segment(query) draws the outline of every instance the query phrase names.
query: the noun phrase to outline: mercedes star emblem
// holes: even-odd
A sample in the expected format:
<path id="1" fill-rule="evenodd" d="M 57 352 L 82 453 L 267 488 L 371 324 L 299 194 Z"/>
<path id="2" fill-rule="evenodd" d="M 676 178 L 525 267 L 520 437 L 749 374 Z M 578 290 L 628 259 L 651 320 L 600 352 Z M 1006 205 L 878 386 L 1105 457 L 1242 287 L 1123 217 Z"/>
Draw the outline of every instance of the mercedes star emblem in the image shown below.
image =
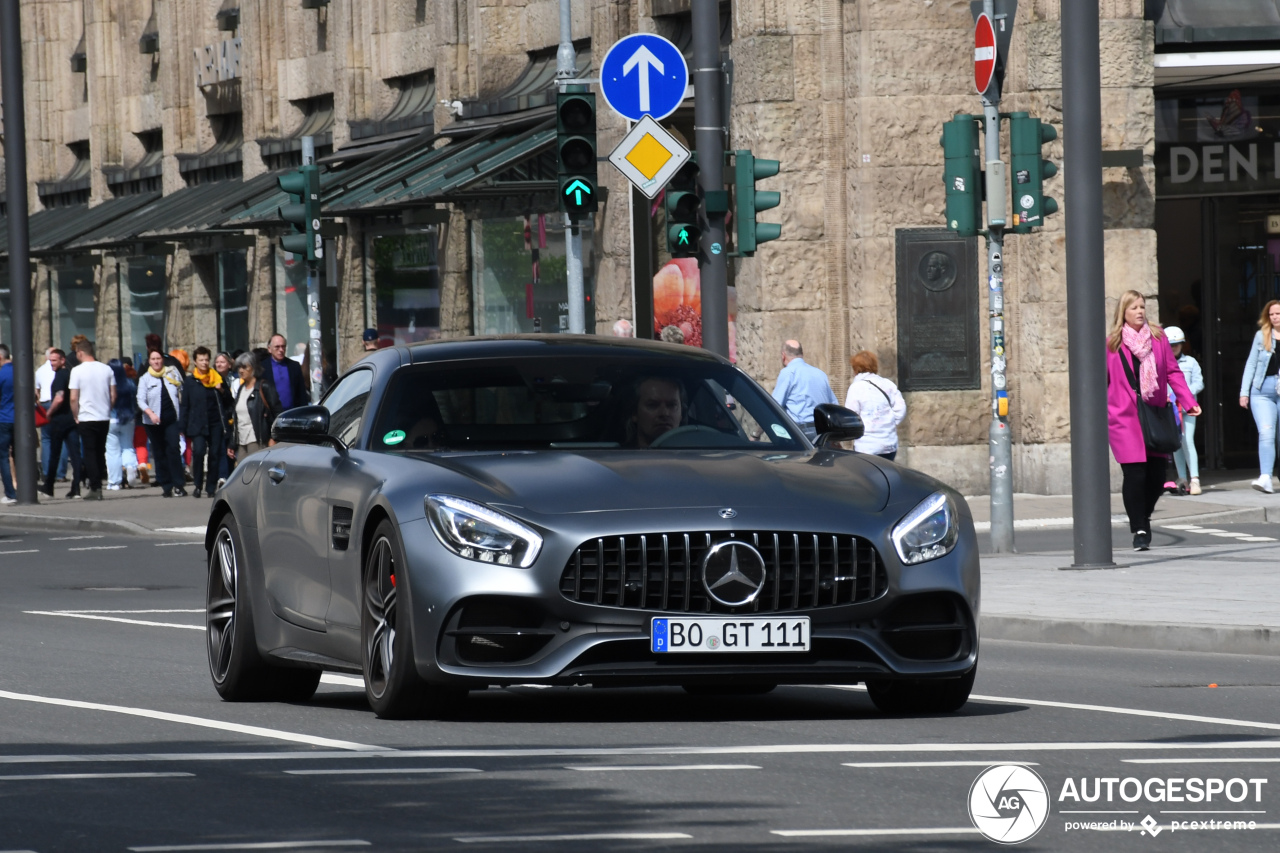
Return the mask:
<path id="1" fill-rule="evenodd" d="M 730 508 L 722 508 L 718 513 L 721 518 L 726 520 L 734 518 L 737 516 L 737 510 Z"/>
<path id="2" fill-rule="evenodd" d="M 709 550 L 702 563 L 703 584 L 711 598 L 726 606 L 735 607 L 747 604 L 755 600 L 762 590 L 766 579 L 766 567 L 764 559 L 757 549 L 745 542 L 734 540 L 718 542 Z"/>

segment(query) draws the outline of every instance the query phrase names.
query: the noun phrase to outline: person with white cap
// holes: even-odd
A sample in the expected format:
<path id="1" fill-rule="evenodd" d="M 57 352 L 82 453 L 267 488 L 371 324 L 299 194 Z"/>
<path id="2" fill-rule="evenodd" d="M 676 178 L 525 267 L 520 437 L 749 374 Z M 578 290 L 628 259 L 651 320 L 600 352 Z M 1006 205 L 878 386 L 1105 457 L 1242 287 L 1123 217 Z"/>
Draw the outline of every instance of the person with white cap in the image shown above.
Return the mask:
<path id="1" fill-rule="evenodd" d="M 1196 416 L 1184 413 L 1182 422 L 1183 434 L 1183 447 L 1174 453 L 1174 460 L 1177 471 L 1179 492 L 1198 496 L 1202 492 L 1199 479 L 1198 456 L 1194 441 L 1196 422 Z M 1176 326 L 1167 326 L 1164 330 L 1178 365 L 1192 394 L 1198 396 L 1205 386 L 1201 368 L 1197 360 L 1186 352 L 1185 334 L 1181 328 Z"/>

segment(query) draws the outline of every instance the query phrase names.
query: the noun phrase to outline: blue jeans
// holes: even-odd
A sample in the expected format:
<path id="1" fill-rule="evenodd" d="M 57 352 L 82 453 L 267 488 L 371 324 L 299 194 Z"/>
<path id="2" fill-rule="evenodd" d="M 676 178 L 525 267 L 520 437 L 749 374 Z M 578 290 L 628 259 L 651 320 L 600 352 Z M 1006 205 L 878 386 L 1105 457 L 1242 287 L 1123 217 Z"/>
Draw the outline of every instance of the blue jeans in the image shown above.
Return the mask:
<path id="1" fill-rule="evenodd" d="M 1260 390 L 1250 395 L 1250 408 L 1257 426 L 1259 437 L 1260 476 L 1269 476 L 1273 473 L 1276 457 L 1276 442 L 1278 426 L 1280 426 L 1280 398 L 1277 394 L 1276 377 L 1272 376 L 1265 379 Z"/>
<path id="2" fill-rule="evenodd" d="M 51 438 L 50 427 L 47 425 L 40 428 L 41 436 L 41 478 L 47 477 L 49 472 L 49 457 L 51 445 Z M 69 460 L 68 453 L 64 446 L 58 466 L 57 476 L 59 479 L 65 476 Z"/>
<path id="3" fill-rule="evenodd" d="M 106 444 L 106 461 L 109 486 L 120 486 L 123 480 L 124 469 L 136 469 L 138 465 L 136 454 L 133 445 L 135 422 L 133 418 L 122 421 L 112 420 L 110 426 Z"/>
<path id="4" fill-rule="evenodd" d="M 0 423 L 0 483 L 2 481 L 4 497 L 11 499 L 16 499 L 16 493 L 12 477 L 9 459 L 10 451 L 13 441 L 14 423 Z"/>
<path id="5" fill-rule="evenodd" d="M 1177 475 L 1180 480 L 1187 479 L 1189 469 L 1191 478 L 1199 478 L 1198 457 L 1194 442 L 1196 423 L 1196 416 L 1183 415 L 1183 447 L 1174 453 L 1174 460 L 1177 471 Z"/>

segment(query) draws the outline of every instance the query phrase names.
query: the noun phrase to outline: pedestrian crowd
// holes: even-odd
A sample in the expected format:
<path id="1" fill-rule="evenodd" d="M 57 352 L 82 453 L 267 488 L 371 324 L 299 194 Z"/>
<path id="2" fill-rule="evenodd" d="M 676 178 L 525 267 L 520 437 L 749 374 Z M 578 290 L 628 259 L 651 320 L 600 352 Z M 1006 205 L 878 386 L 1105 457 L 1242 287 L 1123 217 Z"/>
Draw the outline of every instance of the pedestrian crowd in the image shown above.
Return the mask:
<path id="1" fill-rule="evenodd" d="M 195 498 L 211 496 L 223 483 L 238 460 L 270 444 L 271 424 L 282 411 L 310 402 L 310 380 L 298 357 L 286 358 L 287 342 L 282 334 L 273 335 L 265 347 L 249 351 L 215 352 L 205 346 L 164 351 L 159 334 L 146 335 L 147 359 L 140 372 L 129 356 L 100 362 L 94 342 L 83 335 L 75 336 L 66 350 L 51 346 L 35 375 L 37 405 L 32 416 L 41 433 L 40 492 L 53 498 L 56 481 L 69 483 L 68 499 L 102 500 L 103 492 L 149 485 L 161 488 L 164 497 L 186 496 L 189 477 Z M 10 461 L 16 415 L 13 391 L 13 366 L 8 347 L 0 343 L 0 480 L 4 481 L 0 505 L 17 502 Z"/>

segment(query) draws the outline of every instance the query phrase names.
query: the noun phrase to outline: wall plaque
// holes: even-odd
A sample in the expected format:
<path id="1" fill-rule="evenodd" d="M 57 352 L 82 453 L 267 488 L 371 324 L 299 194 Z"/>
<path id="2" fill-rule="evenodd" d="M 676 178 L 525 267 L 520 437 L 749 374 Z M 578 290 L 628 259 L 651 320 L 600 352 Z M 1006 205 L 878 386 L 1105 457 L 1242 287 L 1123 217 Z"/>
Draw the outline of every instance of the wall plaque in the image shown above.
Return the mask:
<path id="1" fill-rule="evenodd" d="M 979 304 L 981 296 L 978 279 L 977 238 L 964 238 L 944 229 L 897 229 L 896 237 L 898 359 L 898 385 L 905 391 L 977 389 L 981 387 Z"/>

